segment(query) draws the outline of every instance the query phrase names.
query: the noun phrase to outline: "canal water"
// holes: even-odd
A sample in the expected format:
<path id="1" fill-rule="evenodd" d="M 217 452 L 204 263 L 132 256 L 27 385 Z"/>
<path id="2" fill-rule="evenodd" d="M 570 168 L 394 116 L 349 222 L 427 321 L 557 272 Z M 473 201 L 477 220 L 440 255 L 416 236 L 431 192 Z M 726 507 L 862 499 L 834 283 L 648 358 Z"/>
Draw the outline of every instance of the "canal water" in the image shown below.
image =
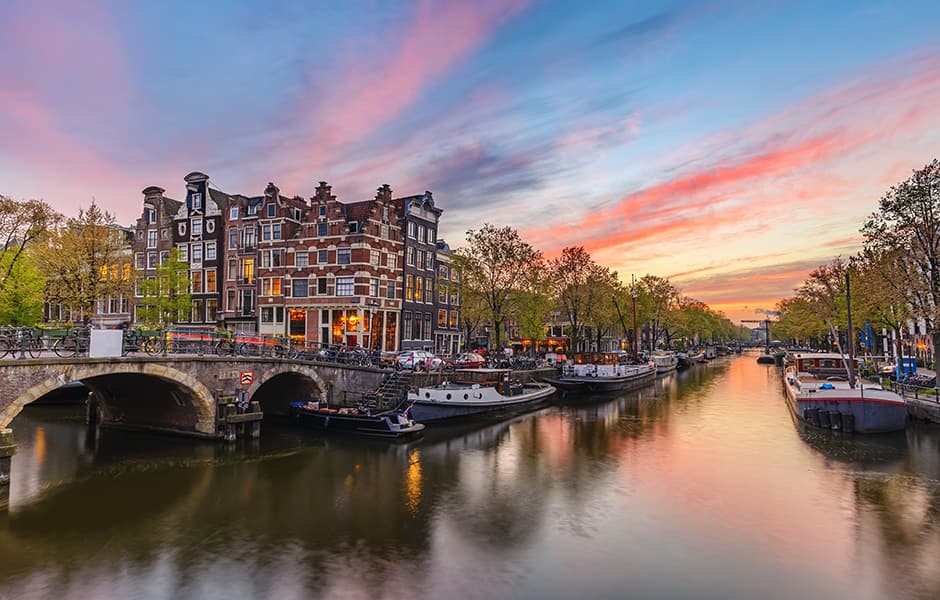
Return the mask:
<path id="1" fill-rule="evenodd" d="M 232 448 L 186 439 L 86 428 L 81 408 L 28 407 L 12 424 L 19 450 L 14 459 L 9 513 L 0 516 L 0 598 L 166 598 L 634 598 L 940 598 L 940 427 L 916 423 L 900 434 L 867 437 L 801 429 L 787 410 L 778 370 L 745 353 L 669 375 L 642 391 L 588 399 L 558 399 L 543 409 L 502 422 L 429 430 L 421 441 L 397 444 L 318 436 L 265 422 L 262 440 Z"/>

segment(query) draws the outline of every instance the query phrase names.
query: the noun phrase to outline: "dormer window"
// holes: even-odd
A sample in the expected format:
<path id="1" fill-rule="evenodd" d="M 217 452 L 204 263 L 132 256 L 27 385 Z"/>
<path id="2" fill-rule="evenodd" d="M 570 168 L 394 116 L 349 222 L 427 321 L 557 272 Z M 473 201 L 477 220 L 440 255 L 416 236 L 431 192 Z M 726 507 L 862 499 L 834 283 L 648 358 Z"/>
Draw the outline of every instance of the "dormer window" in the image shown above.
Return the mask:
<path id="1" fill-rule="evenodd" d="M 253 216 L 257 215 L 258 209 L 258 205 L 256 204 L 252 204 L 248 206 L 248 211 L 247 215 L 249 216 Z"/>
<path id="2" fill-rule="evenodd" d="M 201 210 L 202 206 L 202 193 L 192 193 L 192 210 Z"/>
<path id="3" fill-rule="evenodd" d="M 230 220 L 237 220 L 239 211 L 237 204 L 236 206 L 232 206 L 230 209 Z"/>
<path id="4" fill-rule="evenodd" d="M 349 223 L 349 229 L 350 233 L 358 233 L 359 231 L 359 222 L 354 221 L 354 222 Z"/>

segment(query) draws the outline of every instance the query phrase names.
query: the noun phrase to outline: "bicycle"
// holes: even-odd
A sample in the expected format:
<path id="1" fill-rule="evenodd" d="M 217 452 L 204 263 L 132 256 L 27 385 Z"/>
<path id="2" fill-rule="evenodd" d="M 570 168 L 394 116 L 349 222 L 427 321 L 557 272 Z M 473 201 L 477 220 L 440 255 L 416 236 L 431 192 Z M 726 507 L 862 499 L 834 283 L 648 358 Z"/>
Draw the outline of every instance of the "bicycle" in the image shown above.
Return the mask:
<path id="1" fill-rule="evenodd" d="M 89 347 L 89 337 L 78 333 L 71 333 L 56 340 L 52 347 L 52 349 L 58 357 L 67 358 L 71 358 L 81 356 L 87 354 Z"/>
<path id="2" fill-rule="evenodd" d="M 6 328 L 0 335 L 0 358 L 10 355 L 14 357 L 22 357 L 27 355 L 31 358 L 35 358 L 39 356 L 44 349 L 42 339 L 30 328 Z"/>

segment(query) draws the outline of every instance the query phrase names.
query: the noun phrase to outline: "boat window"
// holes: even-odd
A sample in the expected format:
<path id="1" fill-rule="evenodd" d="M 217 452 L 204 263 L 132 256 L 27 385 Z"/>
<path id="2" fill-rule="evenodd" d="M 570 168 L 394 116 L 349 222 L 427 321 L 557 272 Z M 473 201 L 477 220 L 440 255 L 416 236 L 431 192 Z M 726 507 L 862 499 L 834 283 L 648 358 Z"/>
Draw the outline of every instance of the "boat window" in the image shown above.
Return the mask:
<path id="1" fill-rule="evenodd" d="M 428 392 L 425 393 L 426 398 L 430 398 L 430 393 Z"/>
<path id="2" fill-rule="evenodd" d="M 446 399 L 449 400 L 452 398 L 452 395 L 449 393 L 446 394 Z"/>
<path id="3" fill-rule="evenodd" d="M 469 395 L 468 394 L 464 394 L 464 398 L 465 400 L 469 399 Z"/>

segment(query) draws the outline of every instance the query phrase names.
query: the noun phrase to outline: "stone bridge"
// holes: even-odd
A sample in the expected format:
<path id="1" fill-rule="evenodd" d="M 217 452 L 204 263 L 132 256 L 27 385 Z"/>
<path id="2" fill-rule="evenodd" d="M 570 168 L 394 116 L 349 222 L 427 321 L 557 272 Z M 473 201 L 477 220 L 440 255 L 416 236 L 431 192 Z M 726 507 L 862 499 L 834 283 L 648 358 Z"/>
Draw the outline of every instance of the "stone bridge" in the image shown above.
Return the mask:
<path id="1" fill-rule="evenodd" d="M 247 392 L 247 399 L 265 413 L 286 414 L 289 401 L 314 397 L 339 401 L 348 392 L 356 394 L 374 389 L 381 381 L 384 372 L 375 369 L 286 359 L 171 355 L 166 357 L 84 358 L 47 358 L 0 361 L 0 430 L 6 428 L 24 406 L 61 387 L 74 382 L 81 382 L 91 391 L 98 410 L 97 416 L 101 424 L 135 427 L 213 438 L 227 438 L 226 413 L 237 402 L 240 392 Z"/>

